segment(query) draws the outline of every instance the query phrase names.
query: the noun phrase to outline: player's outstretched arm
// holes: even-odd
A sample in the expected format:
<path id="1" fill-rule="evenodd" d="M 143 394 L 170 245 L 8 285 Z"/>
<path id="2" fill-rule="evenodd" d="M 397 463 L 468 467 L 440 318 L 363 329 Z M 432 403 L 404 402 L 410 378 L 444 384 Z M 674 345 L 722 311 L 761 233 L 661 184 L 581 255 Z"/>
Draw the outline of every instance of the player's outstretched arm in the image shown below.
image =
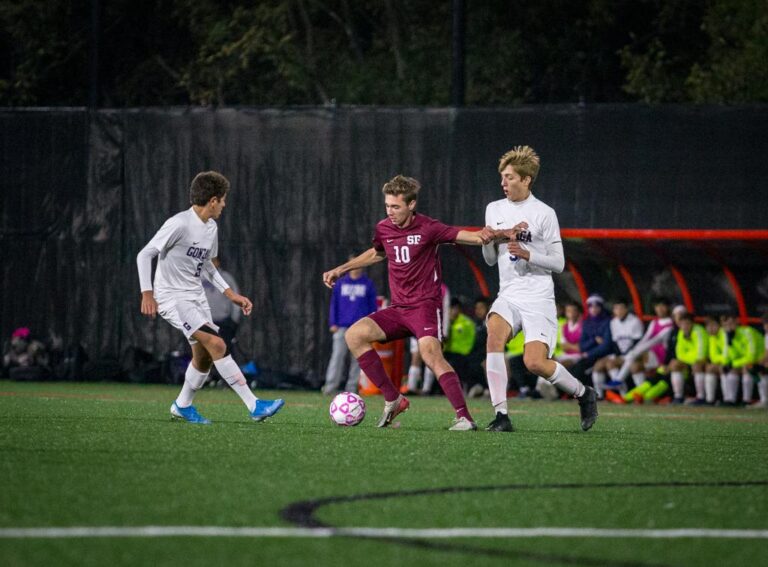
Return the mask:
<path id="1" fill-rule="evenodd" d="M 224 295 L 233 303 L 239 306 L 246 317 L 251 314 L 252 308 L 252 304 L 251 300 L 244 296 L 236 293 L 230 288 L 228 288 L 224 291 Z"/>
<path id="2" fill-rule="evenodd" d="M 512 242 L 517 241 L 517 235 L 521 232 L 527 230 L 529 225 L 526 221 L 522 221 L 510 229 L 494 230 L 494 242 L 501 243 Z"/>
<path id="3" fill-rule="evenodd" d="M 497 236 L 497 231 L 488 226 L 478 231 L 465 230 L 461 230 L 458 234 L 454 242 L 461 244 L 482 246 L 491 243 Z"/>
<path id="4" fill-rule="evenodd" d="M 384 251 L 379 251 L 372 247 L 356 257 L 341 265 L 333 269 L 328 271 L 323 274 L 323 282 L 328 288 L 332 288 L 336 281 L 347 272 L 359 268 L 364 268 L 381 261 L 386 257 Z"/>

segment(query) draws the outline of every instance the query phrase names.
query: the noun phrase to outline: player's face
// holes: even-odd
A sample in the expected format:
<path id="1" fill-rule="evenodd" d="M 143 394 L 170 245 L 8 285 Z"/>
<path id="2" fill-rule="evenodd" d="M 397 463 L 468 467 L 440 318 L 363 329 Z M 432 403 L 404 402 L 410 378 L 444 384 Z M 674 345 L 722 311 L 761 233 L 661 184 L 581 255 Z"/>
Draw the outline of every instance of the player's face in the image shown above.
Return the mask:
<path id="1" fill-rule="evenodd" d="M 679 323 L 679 328 L 683 331 L 685 335 L 690 335 L 693 326 L 693 322 L 689 319 L 681 319 Z"/>
<path id="2" fill-rule="evenodd" d="M 226 205 L 226 200 L 227 196 L 226 194 L 221 198 L 213 197 L 210 202 L 211 210 L 211 218 L 218 219 L 221 215 L 223 210 Z"/>
<path id="3" fill-rule="evenodd" d="M 628 309 L 626 305 L 621 303 L 618 303 L 613 305 L 612 311 L 614 316 L 619 319 L 623 319 L 628 313 Z"/>
<path id="4" fill-rule="evenodd" d="M 577 321 L 580 315 L 580 312 L 576 306 L 572 305 L 566 305 L 565 310 L 565 315 L 566 319 L 573 322 Z"/>
<path id="5" fill-rule="evenodd" d="M 385 195 L 385 205 L 387 216 L 392 223 L 399 227 L 404 227 L 409 223 L 415 209 L 416 199 L 407 204 L 403 195 Z"/>
<path id="6" fill-rule="evenodd" d="M 510 164 L 501 172 L 501 185 L 507 199 L 514 201 L 522 200 L 528 197 L 531 178 L 527 176 L 522 179 Z"/>
<path id="7" fill-rule="evenodd" d="M 719 329 L 719 324 L 717 320 L 713 319 L 708 319 L 706 323 L 706 327 L 707 333 L 711 335 L 715 335 L 718 333 Z"/>
<path id="8" fill-rule="evenodd" d="M 486 303 L 482 302 L 476 302 L 474 308 L 474 314 L 476 320 L 484 320 L 488 313 L 488 307 Z"/>
<path id="9" fill-rule="evenodd" d="M 665 318 L 669 316 L 669 306 L 664 303 L 658 303 L 654 305 L 654 312 L 658 318 Z"/>

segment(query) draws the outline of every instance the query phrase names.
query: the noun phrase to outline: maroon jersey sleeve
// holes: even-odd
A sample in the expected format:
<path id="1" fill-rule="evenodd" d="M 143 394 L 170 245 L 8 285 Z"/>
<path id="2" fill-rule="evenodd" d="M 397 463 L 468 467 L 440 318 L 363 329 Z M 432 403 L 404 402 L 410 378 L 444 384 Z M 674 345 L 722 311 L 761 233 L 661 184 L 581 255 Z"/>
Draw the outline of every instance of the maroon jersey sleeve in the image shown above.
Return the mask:
<path id="1" fill-rule="evenodd" d="M 458 227 L 447 225 L 437 220 L 432 219 L 432 221 L 429 226 L 432 241 L 439 244 L 456 242 L 455 241 L 460 231 Z"/>
<path id="2" fill-rule="evenodd" d="M 383 243 L 382 230 L 382 224 L 380 221 L 376 226 L 374 230 L 374 234 L 372 240 L 372 245 L 376 251 L 382 251 L 387 252 Z"/>

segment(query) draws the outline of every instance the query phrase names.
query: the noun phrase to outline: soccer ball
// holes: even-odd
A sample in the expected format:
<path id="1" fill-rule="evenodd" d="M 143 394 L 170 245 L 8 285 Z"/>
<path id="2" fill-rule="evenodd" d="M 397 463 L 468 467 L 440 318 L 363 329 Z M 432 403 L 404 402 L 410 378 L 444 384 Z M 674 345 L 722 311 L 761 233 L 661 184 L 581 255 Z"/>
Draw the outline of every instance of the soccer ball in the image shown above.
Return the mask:
<path id="1" fill-rule="evenodd" d="M 361 397 L 354 393 L 348 392 L 342 392 L 335 396 L 330 405 L 329 412 L 331 420 L 336 424 L 342 426 L 355 426 L 362 422 L 365 416 L 366 411 L 366 407 L 365 403 Z"/>

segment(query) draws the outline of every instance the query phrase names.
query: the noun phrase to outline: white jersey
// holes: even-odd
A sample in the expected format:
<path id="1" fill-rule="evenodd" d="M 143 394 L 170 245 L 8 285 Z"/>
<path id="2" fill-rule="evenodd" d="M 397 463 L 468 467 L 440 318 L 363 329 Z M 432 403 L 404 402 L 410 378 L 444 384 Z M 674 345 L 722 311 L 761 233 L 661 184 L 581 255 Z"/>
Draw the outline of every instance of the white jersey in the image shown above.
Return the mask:
<path id="1" fill-rule="evenodd" d="M 626 317 L 622 320 L 615 317 L 611 318 L 610 327 L 612 339 L 618 350 L 618 354 L 624 355 L 643 337 L 644 331 L 644 326 L 641 320 L 637 316 L 632 313 L 628 313 Z"/>
<path id="2" fill-rule="evenodd" d="M 205 300 L 205 295 L 200 276 L 204 274 L 221 293 L 229 287 L 210 260 L 218 255 L 217 223 L 213 219 L 203 222 L 192 207 L 168 219 L 137 256 L 137 263 L 141 288 L 142 292 L 152 290 L 151 271 L 151 259 L 158 255 L 158 261 L 154 281 L 154 297 L 159 302 L 170 300 Z"/>
<path id="3" fill-rule="evenodd" d="M 499 297 L 503 297 L 515 304 L 532 300 L 554 300 L 554 283 L 551 275 L 553 271 L 562 272 L 564 265 L 564 256 L 558 221 L 554 210 L 531 194 L 526 199 L 515 203 L 505 198 L 489 203 L 486 209 L 485 224 L 494 229 L 510 229 L 525 220 L 529 228 L 518 235 L 518 240 L 524 248 L 531 253 L 528 261 L 510 255 L 504 243 L 483 245 L 483 255 L 489 266 L 498 263 L 500 283 Z"/>

